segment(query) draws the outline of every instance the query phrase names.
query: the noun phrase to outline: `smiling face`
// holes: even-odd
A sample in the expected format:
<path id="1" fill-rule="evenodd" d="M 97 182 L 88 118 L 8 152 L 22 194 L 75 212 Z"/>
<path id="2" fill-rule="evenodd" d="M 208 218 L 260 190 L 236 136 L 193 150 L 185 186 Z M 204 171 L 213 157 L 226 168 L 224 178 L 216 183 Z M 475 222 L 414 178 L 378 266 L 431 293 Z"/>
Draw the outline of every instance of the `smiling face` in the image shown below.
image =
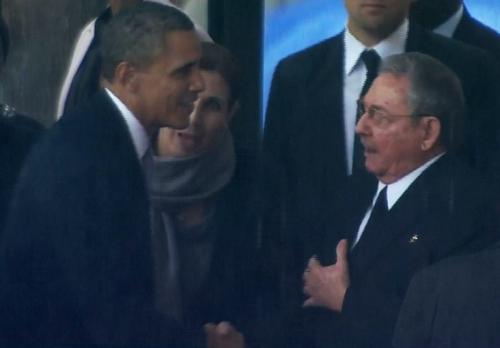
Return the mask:
<path id="1" fill-rule="evenodd" d="M 199 39 L 194 31 L 175 31 L 166 35 L 166 48 L 163 53 L 159 55 L 149 67 L 142 69 L 135 69 L 131 78 L 132 89 L 135 96 L 132 111 L 146 129 L 151 130 L 162 127 L 170 127 L 178 129 L 186 128 L 189 124 L 189 116 L 193 110 L 199 92 L 203 90 L 204 86 L 198 65 L 201 54 Z"/>
<path id="2" fill-rule="evenodd" d="M 177 130 L 169 128 L 164 128 L 160 130 L 158 149 L 158 155 L 177 157 L 183 157 L 195 154 L 203 151 L 215 144 L 222 132 L 228 125 L 232 112 L 232 105 L 229 104 L 230 96 L 230 92 L 226 82 L 218 72 L 201 70 L 201 74 L 205 85 L 205 90 L 199 94 L 195 107 L 189 118 L 189 126 L 185 129 L 181 130 Z"/>
<path id="3" fill-rule="evenodd" d="M 366 169 L 373 174 L 381 181 L 385 183 L 392 183 L 420 166 L 428 159 L 423 144 L 425 144 L 427 134 L 426 127 L 427 117 L 416 118 L 410 117 L 411 111 L 408 106 L 407 97 L 410 87 L 410 82 L 407 77 L 383 73 L 376 79 L 363 100 L 365 110 L 377 110 L 383 118 L 369 117 L 370 112 L 365 112 L 361 117 L 356 126 L 356 131 L 359 135 L 364 148 L 365 162 Z"/>
<path id="4" fill-rule="evenodd" d="M 365 44 L 373 45 L 390 35 L 407 17 L 409 12 L 410 4 L 413 0 L 344 0 L 348 15 L 348 27 L 351 33 Z M 367 36 L 373 39 L 368 43 L 363 42 L 363 40 Z"/>

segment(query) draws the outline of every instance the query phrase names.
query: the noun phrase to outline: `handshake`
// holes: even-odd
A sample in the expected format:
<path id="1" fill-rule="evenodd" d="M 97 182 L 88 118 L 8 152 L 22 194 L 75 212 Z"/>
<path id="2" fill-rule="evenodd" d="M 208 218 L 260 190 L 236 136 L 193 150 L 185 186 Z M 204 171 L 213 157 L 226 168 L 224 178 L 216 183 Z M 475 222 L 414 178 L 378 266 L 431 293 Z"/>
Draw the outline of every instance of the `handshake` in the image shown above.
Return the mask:
<path id="1" fill-rule="evenodd" d="M 210 323 L 205 324 L 204 328 L 206 336 L 206 348 L 245 348 L 244 336 L 228 322 L 224 321 L 218 324 Z"/>

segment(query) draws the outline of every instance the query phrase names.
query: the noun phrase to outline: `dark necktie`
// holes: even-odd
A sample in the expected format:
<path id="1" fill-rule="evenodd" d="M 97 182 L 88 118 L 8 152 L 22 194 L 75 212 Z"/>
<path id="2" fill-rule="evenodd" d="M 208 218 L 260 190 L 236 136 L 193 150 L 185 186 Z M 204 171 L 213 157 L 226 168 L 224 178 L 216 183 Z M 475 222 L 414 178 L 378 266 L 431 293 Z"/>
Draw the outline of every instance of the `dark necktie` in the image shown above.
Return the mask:
<path id="1" fill-rule="evenodd" d="M 360 57 L 367 69 L 365 81 L 362 88 L 360 95 L 360 99 L 365 95 L 371 86 L 374 80 L 377 76 L 378 70 L 380 63 L 380 57 L 375 50 L 370 49 L 363 51 Z M 355 133 L 354 141 L 353 158 L 353 169 L 352 171 L 353 175 L 359 175 L 366 174 L 364 163 L 363 148 L 359 136 Z M 356 124 L 361 116 L 361 115 L 358 109 L 356 116 Z"/>
<path id="2" fill-rule="evenodd" d="M 377 239 L 382 238 L 382 234 L 385 228 L 387 228 L 386 219 L 388 214 L 387 195 L 387 186 L 385 186 L 380 192 L 372 209 L 370 217 L 358 242 L 354 247 L 360 249 L 368 248 L 374 244 L 376 244 Z"/>
<path id="3" fill-rule="evenodd" d="M 360 98 L 363 97 L 371 86 L 378 73 L 378 69 L 380 64 L 380 57 L 375 50 L 369 49 L 371 50 L 366 50 L 362 52 L 360 58 L 365 65 L 367 70 L 366 74 L 366 78 L 364 83 L 360 94 Z"/>

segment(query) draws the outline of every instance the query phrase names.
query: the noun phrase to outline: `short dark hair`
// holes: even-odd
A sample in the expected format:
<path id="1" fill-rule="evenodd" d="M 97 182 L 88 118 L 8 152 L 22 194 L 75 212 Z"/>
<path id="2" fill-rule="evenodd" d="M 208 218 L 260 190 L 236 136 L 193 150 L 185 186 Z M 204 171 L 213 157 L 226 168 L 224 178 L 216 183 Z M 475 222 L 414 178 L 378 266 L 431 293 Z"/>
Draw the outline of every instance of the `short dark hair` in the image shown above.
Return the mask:
<path id="1" fill-rule="evenodd" d="M 398 76 L 406 76 L 410 82 L 410 89 L 408 97 L 408 105 L 412 112 L 412 116 L 416 118 L 428 115 L 436 116 L 441 124 L 440 143 L 450 151 L 460 146 L 462 138 L 463 119 L 465 115 L 465 99 L 460 81 L 455 73 L 441 62 L 427 55 L 416 52 L 411 52 L 389 56 L 383 60 L 379 70 L 379 74 L 386 73 Z"/>
<path id="2" fill-rule="evenodd" d="M 238 63 L 235 58 L 230 52 L 229 50 L 217 44 L 210 42 L 201 42 L 202 52 L 202 56 L 199 65 L 201 70 L 217 72 L 221 76 L 228 85 L 230 94 L 229 102 L 229 106 L 231 106 L 239 99 L 240 93 L 240 80 Z"/>
<path id="3" fill-rule="evenodd" d="M 173 7 L 151 2 L 142 2 L 132 8 L 121 11 L 115 16 L 110 21 L 104 28 L 100 50 L 102 62 L 101 69 L 102 77 L 109 81 L 113 79 L 116 67 L 122 62 L 126 61 L 140 68 L 148 67 L 155 59 L 167 49 L 165 39 L 166 34 L 175 31 L 191 31 L 195 29 L 191 20 L 181 11 Z"/>

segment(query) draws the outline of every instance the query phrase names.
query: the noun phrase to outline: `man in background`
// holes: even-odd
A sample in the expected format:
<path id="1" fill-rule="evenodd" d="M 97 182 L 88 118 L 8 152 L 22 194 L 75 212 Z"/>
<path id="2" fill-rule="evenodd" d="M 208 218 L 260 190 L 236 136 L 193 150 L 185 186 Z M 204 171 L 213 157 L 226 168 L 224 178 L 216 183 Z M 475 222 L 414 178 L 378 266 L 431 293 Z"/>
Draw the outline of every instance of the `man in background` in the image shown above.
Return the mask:
<path id="1" fill-rule="evenodd" d="M 411 7 L 410 18 L 424 27 L 444 36 L 455 39 L 480 48 L 491 53 L 500 61 L 500 36 L 498 32 L 472 17 L 462 0 L 416 0 Z"/>
<path id="2" fill-rule="evenodd" d="M 498 243 L 493 247 L 476 254 L 447 259 L 420 272 L 413 278 L 403 303 L 395 331 L 393 343 L 395 348 L 445 347 L 464 348 L 472 347 L 483 348 L 494 348 L 500 346 L 500 332 L 497 327 L 500 320 L 500 249 Z"/>

